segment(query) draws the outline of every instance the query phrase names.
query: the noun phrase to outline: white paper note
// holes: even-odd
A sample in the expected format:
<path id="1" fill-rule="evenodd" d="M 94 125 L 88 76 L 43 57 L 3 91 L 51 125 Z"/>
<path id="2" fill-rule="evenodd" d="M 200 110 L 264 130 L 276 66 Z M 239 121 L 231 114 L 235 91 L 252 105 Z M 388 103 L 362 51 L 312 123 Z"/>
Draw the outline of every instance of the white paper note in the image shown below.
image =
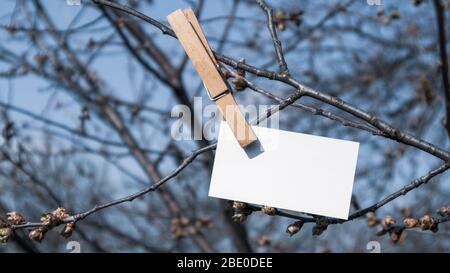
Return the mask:
<path id="1" fill-rule="evenodd" d="M 344 219 L 348 218 L 353 183 L 356 167 L 359 143 L 262 127 L 252 126 L 265 151 L 253 158 L 249 158 L 244 150 L 239 145 L 228 125 L 222 121 L 220 128 L 216 153 L 209 192 L 209 196 L 296 211 Z"/>

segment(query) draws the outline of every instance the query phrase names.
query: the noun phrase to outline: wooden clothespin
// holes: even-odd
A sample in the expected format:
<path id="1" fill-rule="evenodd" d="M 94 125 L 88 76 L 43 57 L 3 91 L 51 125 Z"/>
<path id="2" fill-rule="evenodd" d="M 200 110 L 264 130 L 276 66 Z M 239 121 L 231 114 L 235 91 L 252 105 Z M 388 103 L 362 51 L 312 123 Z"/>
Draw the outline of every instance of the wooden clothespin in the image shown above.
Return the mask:
<path id="1" fill-rule="evenodd" d="M 211 100 L 215 102 L 229 126 L 230 126 L 237 140 L 241 147 L 245 147 L 257 140 L 256 136 L 250 125 L 246 121 L 244 116 L 235 101 L 230 88 L 226 80 L 222 75 L 220 68 L 209 46 L 205 36 L 197 19 L 192 9 L 188 8 L 182 10 L 178 9 L 167 16 L 169 22 L 177 37 L 201 78 Z"/>

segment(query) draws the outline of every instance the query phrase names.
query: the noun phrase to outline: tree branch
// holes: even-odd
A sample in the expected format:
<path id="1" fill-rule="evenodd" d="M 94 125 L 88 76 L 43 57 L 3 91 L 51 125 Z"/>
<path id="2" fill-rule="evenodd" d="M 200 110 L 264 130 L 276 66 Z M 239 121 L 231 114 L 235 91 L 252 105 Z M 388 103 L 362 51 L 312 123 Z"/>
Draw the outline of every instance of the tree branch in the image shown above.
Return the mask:
<path id="1" fill-rule="evenodd" d="M 450 138 L 450 88 L 449 69 L 447 52 L 446 47 L 445 19 L 445 13 L 444 8 L 440 0 L 434 0 L 433 2 L 434 4 L 436 15 L 438 30 L 439 43 L 440 53 L 440 58 L 442 78 L 445 98 L 446 116 L 446 126 L 447 132 Z"/>
<path id="2" fill-rule="evenodd" d="M 450 160 L 450 155 L 447 151 L 436 146 L 417 137 L 413 136 L 374 116 L 356 107 L 351 105 L 339 98 L 328 95 L 306 86 L 300 83 L 292 77 L 283 75 L 269 70 L 259 68 L 239 61 L 216 52 L 213 52 L 218 60 L 237 69 L 242 69 L 255 75 L 278 81 L 283 82 L 297 89 L 305 95 L 336 107 L 351 114 L 356 117 L 362 119 L 383 132 L 389 138 L 417 148 L 446 161 Z M 128 7 L 105 0 L 91 0 L 98 4 L 101 4 L 115 8 L 133 15 L 153 25 L 162 31 L 162 33 L 177 38 L 172 30 L 163 24 L 135 10 Z"/>
<path id="3" fill-rule="evenodd" d="M 287 63 L 286 63 L 282 49 L 282 46 L 277 34 L 275 27 L 275 23 L 273 19 L 273 10 L 263 1 L 265 0 L 255 0 L 266 13 L 267 15 L 267 23 L 272 39 L 280 70 L 280 74 L 288 76 L 289 74 Z"/>

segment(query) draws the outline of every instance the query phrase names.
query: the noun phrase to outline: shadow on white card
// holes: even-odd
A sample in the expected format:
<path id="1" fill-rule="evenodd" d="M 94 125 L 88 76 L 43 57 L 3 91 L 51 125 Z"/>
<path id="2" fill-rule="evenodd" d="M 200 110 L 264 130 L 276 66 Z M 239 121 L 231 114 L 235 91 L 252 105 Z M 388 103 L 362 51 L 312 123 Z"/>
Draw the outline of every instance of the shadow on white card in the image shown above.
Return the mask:
<path id="1" fill-rule="evenodd" d="M 257 139 L 251 143 L 247 146 L 243 148 L 248 158 L 251 159 L 263 153 L 264 152 L 264 148 L 259 140 L 260 139 Z"/>
<path id="2" fill-rule="evenodd" d="M 209 196 L 261 205 L 265 205 L 277 208 L 343 219 L 348 218 L 359 147 L 359 143 L 355 142 L 298 133 L 255 126 L 253 128 L 264 151 L 251 158 L 239 145 L 228 125 L 222 121 L 220 128 L 216 153 L 209 192 Z"/>

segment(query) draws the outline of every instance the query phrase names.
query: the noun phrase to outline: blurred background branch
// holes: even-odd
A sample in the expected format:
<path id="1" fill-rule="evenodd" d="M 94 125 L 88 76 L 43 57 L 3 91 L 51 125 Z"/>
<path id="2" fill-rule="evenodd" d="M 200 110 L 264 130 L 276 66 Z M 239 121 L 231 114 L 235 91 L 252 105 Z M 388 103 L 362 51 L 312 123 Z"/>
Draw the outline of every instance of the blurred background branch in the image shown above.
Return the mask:
<path id="1" fill-rule="evenodd" d="M 208 1 L 82 1 L 80 6 L 67 5 L 67 1 L 7 1 L 0 3 L 0 103 L 3 141 L 1 145 L 0 179 L 0 240 L 9 243 L 0 247 L 0 251 L 13 252 L 65 251 L 66 236 L 80 241 L 84 251 L 201 251 L 205 252 L 220 251 L 365 251 L 368 240 L 380 240 L 385 251 L 449 251 L 449 238 L 437 235 L 448 233 L 448 171 L 450 155 L 448 148 L 449 87 L 446 25 L 450 1 L 437 0 L 385 3 L 373 7 L 362 1 L 313 1 L 309 2 L 256 0 Z M 187 139 L 178 141 L 171 137 L 171 127 L 176 119 L 171 112 L 178 103 L 190 109 L 192 131 L 202 124 L 204 118 L 196 112 L 196 97 L 206 98 L 199 78 L 165 22 L 165 16 L 172 11 L 189 5 L 194 8 L 239 102 L 244 105 L 280 104 L 280 129 L 353 140 L 361 142 L 350 221 L 345 221 L 208 198 L 207 193 L 215 146 L 213 141 Z M 274 114 L 269 111 L 258 115 L 256 122 Z M 313 236 L 303 233 L 304 226 L 311 226 Z M 368 227 L 380 226 L 381 230 L 366 232 Z"/>

